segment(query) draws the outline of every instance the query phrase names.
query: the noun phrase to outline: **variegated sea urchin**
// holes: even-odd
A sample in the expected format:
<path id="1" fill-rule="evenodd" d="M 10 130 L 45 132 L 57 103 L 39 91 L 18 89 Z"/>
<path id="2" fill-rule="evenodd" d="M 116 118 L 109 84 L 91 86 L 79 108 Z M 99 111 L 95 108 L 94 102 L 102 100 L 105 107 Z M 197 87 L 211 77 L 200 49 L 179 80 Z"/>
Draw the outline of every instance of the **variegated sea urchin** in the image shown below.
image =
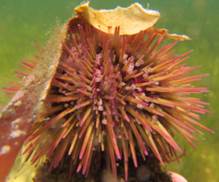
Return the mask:
<path id="1" fill-rule="evenodd" d="M 183 151 L 173 138 L 175 132 L 179 132 L 191 145 L 194 138 L 194 134 L 199 132 L 199 128 L 210 131 L 198 122 L 200 114 L 206 113 L 205 107 L 206 103 L 197 98 L 190 96 L 190 94 L 202 93 L 206 92 L 207 88 L 195 87 L 190 84 L 200 79 L 206 75 L 189 75 L 196 68 L 184 65 L 183 62 L 187 59 L 189 52 L 179 55 L 174 54 L 173 48 L 177 42 L 188 39 L 188 37 L 168 33 L 166 29 L 158 29 L 153 26 L 159 17 L 159 12 L 145 10 L 137 3 L 127 8 L 118 8 L 112 11 L 95 11 L 86 4 L 75 9 L 78 16 L 68 21 L 66 35 L 61 45 L 61 52 L 50 81 L 40 95 L 42 96 L 40 108 L 35 114 L 33 125 L 25 142 L 25 152 L 34 164 L 45 155 L 51 163 L 51 168 L 56 168 L 67 154 L 71 157 L 73 169 L 87 176 L 95 157 L 93 157 L 94 152 L 102 155 L 110 166 L 113 174 L 117 174 L 118 161 L 123 161 L 125 179 L 128 179 L 128 164 L 130 159 L 137 168 L 139 156 L 145 161 L 149 152 L 153 153 L 161 163 L 169 162 L 177 158 Z"/>

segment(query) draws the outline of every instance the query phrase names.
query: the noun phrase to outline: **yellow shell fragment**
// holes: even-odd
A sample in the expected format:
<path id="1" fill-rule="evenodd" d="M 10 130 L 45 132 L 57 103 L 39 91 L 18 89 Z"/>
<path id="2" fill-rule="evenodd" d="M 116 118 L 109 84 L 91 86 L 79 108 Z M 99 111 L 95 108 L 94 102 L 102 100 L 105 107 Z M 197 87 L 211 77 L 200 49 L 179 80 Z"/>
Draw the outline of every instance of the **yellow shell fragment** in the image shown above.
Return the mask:
<path id="1" fill-rule="evenodd" d="M 159 19 L 160 18 L 160 14 L 159 12 L 154 10 L 144 9 L 139 3 L 135 3 L 126 8 L 120 7 L 114 8 L 116 9 L 104 10 L 106 9 L 100 10 L 96 10 L 89 6 L 89 2 L 79 6 L 74 9 L 75 13 L 81 18 L 85 20 L 94 27 L 103 32 L 112 34 L 115 32 L 115 28 L 118 27 L 120 28 L 120 35 L 133 35 L 150 28 L 154 26 Z M 187 35 L 170 34 L 167 29 L 160 29 L 157 31 L 161 31 L 166 34 L 167 37 L 171 39 L 179 41 L 190 40 L 190 39 Z"/>
<path id="2" fill-rule="evenodd" d="M 191 40 L 191 38 L 189 36 L 185 35 L 181 35 L 173 33 L 169 33 L 167 29 L 163 28 L 159 29 L 160 28 L 154 28 L 154 31 L 158 32 L 158 33 L 166 35 L 167 38 L 174 40 L 180 41 Z"/>
<path id="3" fill-rule="evenodd" d="M 110 10 L 96 10 L 90 7 L 88 2 L 75 8 L 75 11 L 78 16 L 81 17 L 87 21 L 93 26 L 98 29 L 106 33 L 110 33 L 113 34 L 115 30 L 116 27 L 120 27 L 120 35 L 130 35 L 138 33 L 151 27 L 157 22 L 161 14 L 157 11 L 144 9 L 139 3 L 135 3 L 130 6 L 126 8 L 118 7 L 114 9 Z"/>
<path id="4" fill-rule="evenodd" d="M 167 34 L 167 37 L 171 39 L 177 40 L 178 41 L 191 40 L 191 38 L 186 35 L 181 35 L 173 33 L 174 34 Z"/>

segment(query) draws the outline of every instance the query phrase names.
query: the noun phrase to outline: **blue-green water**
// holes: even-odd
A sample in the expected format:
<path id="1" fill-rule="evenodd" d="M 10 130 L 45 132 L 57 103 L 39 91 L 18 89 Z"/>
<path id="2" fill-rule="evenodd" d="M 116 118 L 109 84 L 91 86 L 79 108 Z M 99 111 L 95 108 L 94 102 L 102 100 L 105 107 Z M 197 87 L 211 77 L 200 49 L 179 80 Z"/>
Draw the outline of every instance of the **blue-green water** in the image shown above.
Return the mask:
<path id="1" fill-rule="evenodd" d="M 188 60 L 188 64 L 201 66 L 200 72 L 209 73 L 209 77 L 203 80 L 200 84 L 208 86 L 210 93 L 202 96 L 209 103 L 209 113 L 204 117 L 202 122 L 216 131 L 214 135 L 205 134 L 201 138 L 196 149 L 191 149 L 188 145 L 182 144 L 187 150 L 187 156 L 180 162 L 169 166 L 172 170 L 177 171 L 182 174 L 191 182 L 215 182 L 219 181 L 218 165 L 219 163 L 219 130 L 219 75 L 219 2 L 215 0 L 157 0 L 143 1 L 141 3 L 146 7 L 161 11 L 161 18 L 158 24 L 159 27 L 166 27 L 172 32 L 187 34 L 193 39 L 191 41 L 184 43 L 179 47 L 179 51 L 189 49 L 193 50 L 192 57 Z M 64 23 L 68 18 L 72 16 L 72 11 L 74 7 L 80 3 L 80 1 L 72 0 L 0 0 L 0 86 L 4 86 L 10 82 L 16 82 L 14 72 L 23 58 L 29 58 L 36 53 L 39 48 L 43 46 L 54 28 L 57 24 Z M 127 6 L 135 1 L 125 0 L 93 0 L 91 4 L 97 8 L 112 8 L 118 5 Z M 7 102 L 6 96 L 0 93 L 0 102 Z"/>

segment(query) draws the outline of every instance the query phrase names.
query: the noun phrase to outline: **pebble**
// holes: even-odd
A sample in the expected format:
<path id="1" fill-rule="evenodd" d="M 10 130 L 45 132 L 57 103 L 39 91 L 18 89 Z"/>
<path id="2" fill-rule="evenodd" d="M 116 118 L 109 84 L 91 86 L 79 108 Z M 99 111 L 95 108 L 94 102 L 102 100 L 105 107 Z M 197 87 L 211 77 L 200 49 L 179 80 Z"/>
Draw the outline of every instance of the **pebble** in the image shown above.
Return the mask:
<path id="1" fill-rule="evenodd" d="M 19 122 L 20 124 L 21 120 L 22 119 L 18 118 L 13 121 L 11 123 L 12 128 L 14 129 L 18 128 L 18 124 Z"/>
<path id="2" fill-rule="evenodd" d="M 27 133 L 21 130 L 17 129 L 18 130 L 13 130 L 10 134 L 11 139 L 12 138 L 16 138 L 26 134 Z"/>
<path id="3" fill-rule="evenodd" d="M 1 147 L 0 151 L 0 155 L 2 155 L 7 154 L 10 150 L 10 146 L 9 145 L 5 145 Z"/>

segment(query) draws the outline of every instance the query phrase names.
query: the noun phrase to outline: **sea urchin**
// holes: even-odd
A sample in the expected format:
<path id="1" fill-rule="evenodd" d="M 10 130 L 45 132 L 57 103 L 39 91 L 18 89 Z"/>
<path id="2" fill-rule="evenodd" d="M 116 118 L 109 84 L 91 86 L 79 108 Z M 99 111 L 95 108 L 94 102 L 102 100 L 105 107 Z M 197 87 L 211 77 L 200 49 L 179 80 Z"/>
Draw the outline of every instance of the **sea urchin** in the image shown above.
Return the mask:
<path id="1" fill-rule="evenodd" d="M 175 132 L 179 132 L 191 145 L 195 134 L 200 129 L 209 130 L 199 123 L 199 114 L 204 114 L 206 111 L 205 107 L 206 103 L 197 98 L 190 96 L 192 94 L 208 92 L 206 88 L 191 86 L 193 82 L 198 80 L 207 75 L 189 75 L 196 68 L 184 65 L 184 61 L 188 58 L 189 52 L 177 56 L 173 49 L 177 42 L 188 39 L 188 37 L 168 33 L 166 29 L 159 29 L 152 26 L 159 18 L 159 13 L 146 11 L 138 3 L 127 9 L 118 8 L 114 11 L 127 15 L 129 11 L 140 11 L 148 20 L 145 24 L 136 30 L 135 24 L 129 25 L 125 22 L 111 26 L 104 27 L 104 23 L 100 24 L 96 22 L 101 14 L 110 13 L 106 11 L 95 11 L 86 4 L 76 8 L 78 16 L 70 20 L 68 24 L 66 37 L 62 44 L 61 56 L 44 101 L 42 111 L 35 121 L 26 141 L 25 152 L 35 164 L 44 154 L 51 163 L 51 168 L 56 168 L 66 155 L 70 156 L 73 169 L 87 176 L 94 160 L 93 154 L 97 153 L 103 156 L 111 168 L 113 174 L 117 176 L 117 166 L 119 161 L 123 161 L 125 180 L 128 178 L 128 165 L 130 158 L 137 168 L 139 155 L 145 160 L 149 152 L 153 153 L 161 163 L 168 162 L 177 158 L 183 151 L 173 138 Z M 129 26 L 126 32 L 125 26 Z"/>

